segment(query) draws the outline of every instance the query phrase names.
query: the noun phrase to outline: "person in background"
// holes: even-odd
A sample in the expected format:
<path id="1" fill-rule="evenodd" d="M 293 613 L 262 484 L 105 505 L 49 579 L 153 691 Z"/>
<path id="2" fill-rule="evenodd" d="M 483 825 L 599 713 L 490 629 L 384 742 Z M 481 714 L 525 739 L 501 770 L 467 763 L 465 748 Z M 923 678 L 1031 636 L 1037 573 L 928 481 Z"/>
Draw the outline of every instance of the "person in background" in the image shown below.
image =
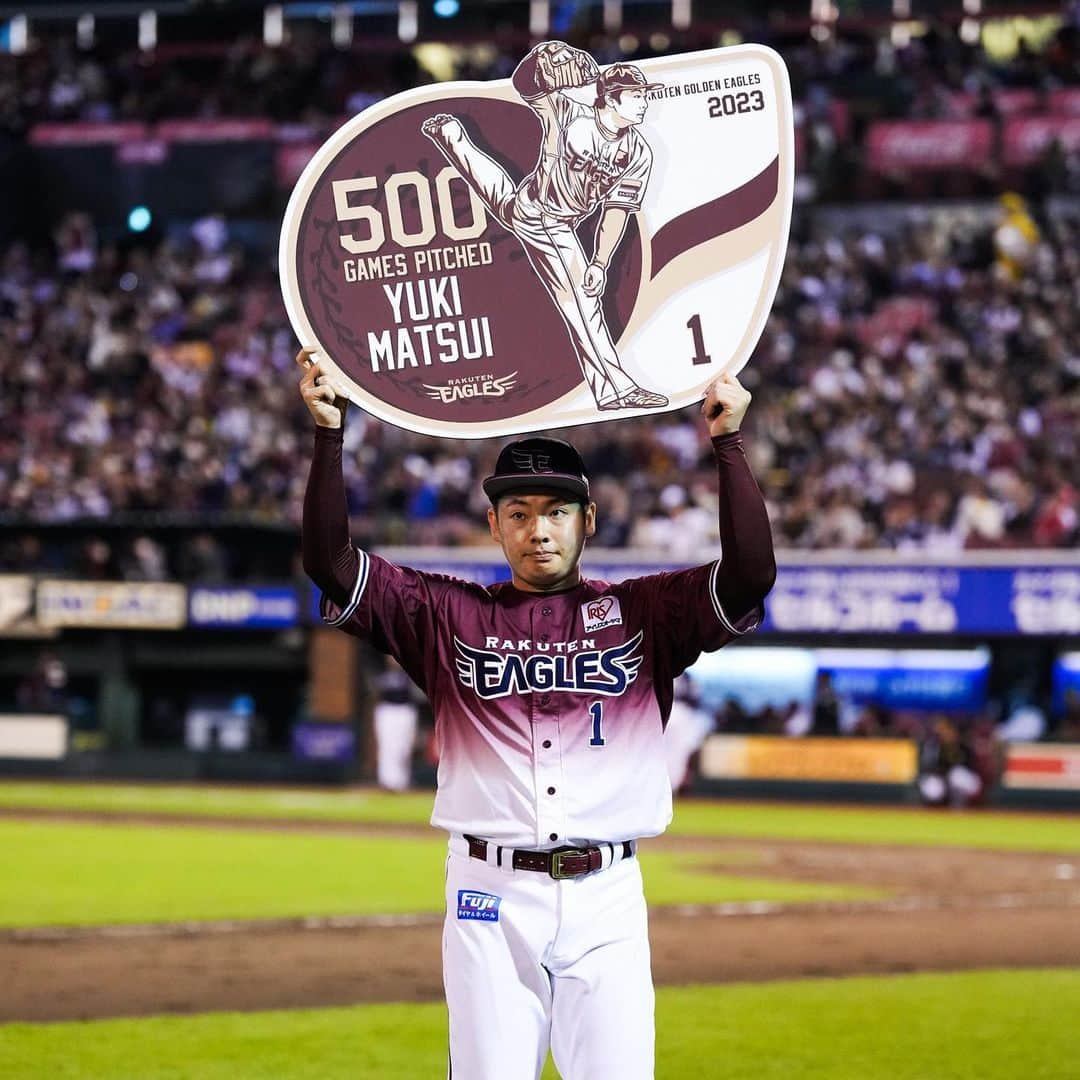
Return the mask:
<path id="1" fill-rule="evenodd" d="M 409 678 L 394 659 L 386 656 L 384 669 L 377 681 L 378 700 L 374 709 L 374 730 L 376 742 L 376 775 L 379 786 L 389 791 L 402 792 L 410 788 L 412 775 L 412 758 L 417 735 L 418 709 Z"/>
<path id="2" fill-rule="evenodd" d="M 713 717 L 700 707 L 700 695 L 697 687 L 688 675 L 684 674 L 675 681 L 674 698 L 665 732 L 665 749 L 670 782 L 673 794 L 686 793 L 694 778 L 694 759 L 701 749 L 713 726 Z"/>
<path id="3" fill-rule="evenodd" d="M 840 734 L 840 700 L 833 686 L 831 673 L 821 671 L 817 675 L 812 713 L 813 717 L 810 735 L 817 736 L 835 736 Z"/>
<path id="4" fill-rule="evenodd" d="M 19 712 L 46 714 L 68 714 L 68 669 L 61 659 L 53 650 L 45 649 L 39 655 L 34 667 L 16 689 L 16 704 Z"/>
<path id="5" fill-rule="evenodd" d="M 917 783 L 924 802 L 931 805 L 962 808 L 977 800 L 983 794 L 983 782 L 977 771 L 973 753 L 957 726 L 944 715 L 939 715 L 934 722 L 929 735 L 922 747 L 922 772 Z"/>

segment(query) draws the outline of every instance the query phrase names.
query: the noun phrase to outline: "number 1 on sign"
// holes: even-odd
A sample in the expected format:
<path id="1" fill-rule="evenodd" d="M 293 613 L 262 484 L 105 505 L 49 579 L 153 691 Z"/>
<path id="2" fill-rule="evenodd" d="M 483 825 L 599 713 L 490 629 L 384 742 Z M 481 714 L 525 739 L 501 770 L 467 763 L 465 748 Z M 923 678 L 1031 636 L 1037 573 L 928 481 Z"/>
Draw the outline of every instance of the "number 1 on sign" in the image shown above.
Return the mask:
<path id="1" fill-rule="evenodd" d="M 711 364 L 712 360 L 711 356 L 706 353 L 701 324 L 700 314 L 694 314 L 688 321 L 686 325 L 691 332 L 693 338 L 694 352 L 692 359 L 692 365 L 702 365 Z"/>
<path id="2" fill-rule="evenodd" d="M 603 703 L 598 701 L 593 703 L 589 709 L 590 716 L 592 720 L 592 736 L 589 743 L 589 747 L 601 747 L 605 746 L 605 739 L 602 734 Z"/>

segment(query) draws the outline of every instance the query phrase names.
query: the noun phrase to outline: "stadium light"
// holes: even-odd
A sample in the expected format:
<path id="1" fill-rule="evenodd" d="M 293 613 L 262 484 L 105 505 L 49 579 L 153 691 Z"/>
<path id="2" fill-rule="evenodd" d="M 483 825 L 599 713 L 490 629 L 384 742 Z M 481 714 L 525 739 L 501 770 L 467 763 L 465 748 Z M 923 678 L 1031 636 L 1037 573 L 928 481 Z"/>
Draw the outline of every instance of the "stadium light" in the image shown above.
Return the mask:
<path id="1" fill-rule="evenodd" d="M 442 18 L 451 18 L 457 15 L 460 10 L 460 4 L 459 0 L 435 0 L 433 7 L 433 11 L 436 16 Z"/>
<path id="2" fill-rule="evenodd" d="M 982 0 L 963 0 L 963 9 L 966 16 L 960 25 L 959 36 L 965 44 L 974 45 L 979 42 L 981 35 L 981 25 L 976 17 L 982 12 Z"/>
<path id="3" fill-rule="evenodd" d="M 810 15 L 812 23 L 811 36 L 816 41 L 823 42 L 828 40 L 832 37 L 833 29 L 831 25 L 838 17 L 839 13 L 838 9 L 831 0 L 811 0 L 810 9 Z"/>
<path id="4" fill-rule="evenodd" d="M 605 31 L 610 32 L 618 31 L 622 25 L 622 0 L 603 0 L 603 24 Z"/>
<path id="5" fill-rule="evenodd" d="M 149 228 L 152 222 L 152 214 L 148 207 L 141 205 L 133 208 L 128 215 L 127 223 L 130 230 L 136 233 L 143 233 Z"/>
<path id="6" fill-rule="evenodd" d="M 275 4 L 266 7 L 264 11 L 263 32 L 264 44 L 269 47 L 279 47 L 284 41 L 284 13 L 281 5 Z"/>
<path id="7" fill-rule="evenodd" d="M 890 42 L 894 48 L 906 48 L 911 42 L 911 29 L 908 23 L 911 15 L 911 0 L 892 0 L 892 13 L 894 21 L 890 29 Z"/>
<path id="8" fill-rule="evenodd" d="M 692 19 L 692 0 L 672 0 L 672 4 L 671 21 L 674 28 L 680 30 L 685 30 L 691 25 Z"/>
<path id="9" fill-rule="evenodd" d="M 140 50 L 145 52 L 155 50 L 157 43 L 157 13 L 151 9 L 140 13 L 138 20 L 138 46 Z"/>
<path id="10" fill-rule="evenodd" d="M 399 40 L 404 43 L 411 43 L 416 40 L 418 32 L 418 7 L 417 0 L 401 0 L 398 10 L 398 32 Z"/>
<path id="11" fill-rule="evenodd" d="M 529 31 L 535 37 L 543 37 L 547 35 L 550 25 L 550 7 L 549 0 L 530 0 L 529 17 Z"/>
<path id="12" fill-rule="evenodd" d="M 8 26 L 8 49 L 12 55 L 21 55 L 27 52 L 29 40 L 29 25 L 27 16 L 23 14 L 17 14 L 12 17 Z"/>
<path id="13" fill-rule="evenodd" d="M 351 5 L 346 3 L 341 3 L 336 5 L 333 11 L 331 26 L 331 37 L 333 45 L 337 48 L 342 49 L 348 48 L 351 44 L 353 39 L 353 13 Z"/>
<path id="14" fill-rule="evenodd" d="M 76 36 L 77 46 L 83 50 L 93 49 L 95 38 L 95 16 L 91 13 L 84 13 L 79 16 L 76 26 Z"/>

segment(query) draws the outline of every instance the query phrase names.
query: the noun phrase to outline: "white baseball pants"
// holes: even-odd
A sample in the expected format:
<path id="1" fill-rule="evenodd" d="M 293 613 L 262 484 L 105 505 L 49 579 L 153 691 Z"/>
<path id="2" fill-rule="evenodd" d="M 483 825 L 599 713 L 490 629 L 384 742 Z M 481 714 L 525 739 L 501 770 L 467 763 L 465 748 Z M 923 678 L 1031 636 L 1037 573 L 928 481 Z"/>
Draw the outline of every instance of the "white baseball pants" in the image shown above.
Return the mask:
<path id="1" fill-rule="evenodd" d="M 541 872 L 504 868 L 469 857 L 467 841 L 452 836 L 446 874 L 446 916 L 443 939 L 443 973 L 449 1016 L 449 1080 L 539 1080 L 549 1047 L 562 1080 L 652 1080 L 654 1073 L 654 1003 L 645 901 L 639 863 L 635 856 L 582 877 L 557 881 Z"/>

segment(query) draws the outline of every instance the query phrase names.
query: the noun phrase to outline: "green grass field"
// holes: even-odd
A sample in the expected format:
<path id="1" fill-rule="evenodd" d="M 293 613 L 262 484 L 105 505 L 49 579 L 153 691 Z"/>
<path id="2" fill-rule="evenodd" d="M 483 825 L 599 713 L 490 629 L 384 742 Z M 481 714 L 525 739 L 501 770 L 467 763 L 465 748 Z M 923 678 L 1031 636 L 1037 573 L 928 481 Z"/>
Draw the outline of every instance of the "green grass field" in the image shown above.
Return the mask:
<path id="1" fill-rule="evenodd" d="M 792 839 L 831 842 L 944 846 L 1071 853 L 1080 851 L 1080 816 L 990 812 L 944 813 L 921 810 L 692 801 L 678 803 L 671 834 L 693 836 Z M 34 808 L 122 813 L 149 813 L 219 817 L 346 821 L 364 824 L 427 824 L 431 809 L 431 793 L 396 796 L 364 789 L 322 792 L 309 790 L 216 788 L 212 787 L 26 782 L 0 782 L 0 808 L 12 810 Z"/>
<path id="2" fill-rule="evenodd" d="M 179 826 L 165 828 L 123 824 L 0 821 L 0 845 L 6 865 L 19 867 L 18 875 L 0 875 L 0 926 L 88 925 L 139 922 L 441 912 L 445 843 L 440 839 L 338 835 Z M 711 869 L 717 858 L 696 853 L 648 852 L 646 858 L 647 893 L 652 904 L 823 900 L 874 898 L 883 894 L 860 888 L 717 874 Z"/>
<path id="3" fill-rule="evenodd" d="M 1051 970 L 824 980 L 661 989 L 657 1001 L 657 1080 L 949 1080 L 1070 1080 L 1077 1075 L 1076 1015 L 1080 1015 L 1080 971 Z M 373 1080 L 429 1080 L 446 1074 L 445 1013 L 441 1006 L 378 1005 L 339 1009 L 49 1024 L 12 1024 L 0 1027 L 0 1075 L 7 1080 Z"/>
<path id="4" fill-rule="evenodd" d="M 429 793 L 398 797 L 360 789 L 337 791 L 66 783 L 0 782 L 0 808 L 229 818 L 232 826 L 0 819 L 0 851 L 17 873 L 0 873 L 0 927 L 440 912 L 445 841 L 438 832 L 386 835 L 377 831 L 269 830 L 243 826 L 245 819 L 335 821 L 366 825 L 427 823 L 432 801 Z M 673 988 L 658 991 L 658 1079 L 679 1080 L 1057 1080 L 1077 1076 L 1075 1018 L 1080 1012 L 1080 970 L 969 973 Z M 445 1075 L 445 1011 L 441 1006 L 390 1004 L 337 1009 L 0 1026 L 0 1077 L 4 1080 L 407 1080 Z M 1080 819 L 1062 815 L 956 814 L 917 811 L 691 801 L 678 804 L 673 832 L 685 836 L 945 846 L 1080 853 Z M 706 851 L 688 844 L 684 850 L 642 850 L 648 896 L 653 905 L 759 900 L 792 901 L 869 898 L 882 894 L 863 889 L 754 877 L 755 863 L 746 851 Z"/>

